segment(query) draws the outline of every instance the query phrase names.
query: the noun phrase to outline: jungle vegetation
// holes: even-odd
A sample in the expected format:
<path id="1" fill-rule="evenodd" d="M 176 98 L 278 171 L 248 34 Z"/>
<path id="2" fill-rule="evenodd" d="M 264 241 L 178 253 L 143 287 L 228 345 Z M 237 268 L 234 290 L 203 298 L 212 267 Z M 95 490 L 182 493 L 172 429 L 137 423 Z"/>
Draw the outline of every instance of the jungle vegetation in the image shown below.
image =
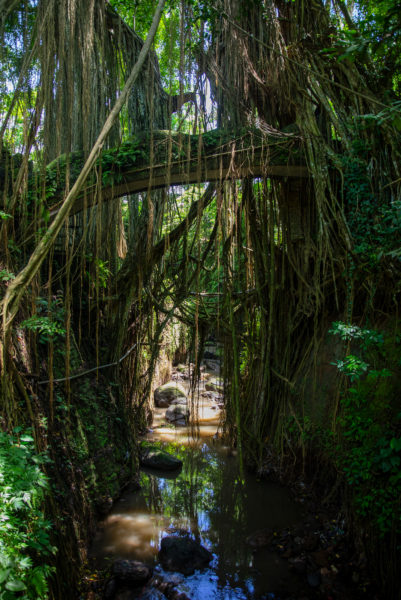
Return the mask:
<path id="1" fill-rule="evenodd" d="M 0 525 L 0 599 L 63 598 L 63 586 L 76 587 L 89 538 L 103 506 L 137 470 L 137 439 L 148 420 L 154 383 L 163 378 L 160 357 L 171 361 L 178 351 L 192 359 L 198 372 L 205 342 L 211 334 L 223 343 L 225 398 L 223 431 L 245 463 L 262 464 L 267 446 L 279 453 L 286 468 L 312 470 L 338 498 L 383 588 L 383 598 L 397 598 L 401 525 L 401 331 L 399 323 L 401 256 L 401 0 L 158 0 L 0 0 L 0 300 L 1 304 Z M 179 323 L 180 336 L 170 336 L 172 323 Z"/>

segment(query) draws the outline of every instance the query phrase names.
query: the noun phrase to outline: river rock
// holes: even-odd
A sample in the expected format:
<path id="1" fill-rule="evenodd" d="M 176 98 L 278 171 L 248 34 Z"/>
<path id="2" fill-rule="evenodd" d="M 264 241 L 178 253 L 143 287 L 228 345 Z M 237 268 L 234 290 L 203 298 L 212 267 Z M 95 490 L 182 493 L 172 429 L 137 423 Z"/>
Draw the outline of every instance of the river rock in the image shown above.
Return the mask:
<path id="1" fill-rule="evenodd" d="M 154 401 L 156 407 L 165 408 L 169 406 L 173 400 L 181 397 L 186 398 L 186 393 L 184 388 L 179 384 L 175 381 L 171 381 L 157 388 L 154 392 Z"/>
<path id="2" fill-rule="evenodd" d="M 190 415 L 190 411 L 188 407 L 181 405 L 173 405 L 168 408 L 165 414 L 166 420 L 176 425 L 186 425 L 187 422 Z"/>
<path id="3" fill-rule="evenodd" d="M 217 373 L 217 374 L 220 373 L 220 362 L 217 360 L 207 360 L 205 363 L 207 369 L 212 372 Z"/>
<path id="4" fill-rule="evenodd" d="M 221 393 L 224 391 L 223 380 L 219 378 L 212 378 L 205 383 L 205 389 L 208 391 L 212 391 L 216 392 Z"/>
<path id="5" fill-rule="evenodd" d="M 182 406 L 186 406 L 188 405 L 188 401 L 187 398 L 181 397 L 180 397 L 171 402 L 171 406 L 182 405 Z"/>
<path id="6" fill-rule="evenodd" d="M 169 537 L 162 538 L 161 544 L 161 548 L 159 552 L 159 559 L 164 569 L 171 571 L 177 571 L 187 576 L 193 574 L 195 570 L 204 568 L 209 564 L 213 557 L 209 551 L 194 540 L 188 537 Z"/>
<path id="7" fill-rule="evenodd" d="M 170 454 L 156 447 L 150 446 L 141 447 L 140 460 L 140 464 L 146 467 L 160 470 L 173 471 L 181 467 L 183 463 L 182 461 Z"/>
<path id="8" fill-rule="evenodd" d="M 139 561 L 123 559 L 119 559 L 114 562 L 112 568 L 112 574 L 115 580 L 120 584 L 128 584 L 132 586 L 140 586 L 147 582 L 151 578 L 153 571 L 151 567 Z"/>

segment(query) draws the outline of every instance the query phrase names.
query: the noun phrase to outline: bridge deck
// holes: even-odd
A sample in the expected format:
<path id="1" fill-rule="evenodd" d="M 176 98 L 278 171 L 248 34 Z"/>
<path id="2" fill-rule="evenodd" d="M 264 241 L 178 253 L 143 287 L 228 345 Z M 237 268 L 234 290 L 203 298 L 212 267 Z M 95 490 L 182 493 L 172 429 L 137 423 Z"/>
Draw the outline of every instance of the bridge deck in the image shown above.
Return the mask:
<path id="1" fill-rule="evenodd" d="M 139 138 L 118 148 L 105 151 L 100 160 L 102 179 L 102 185 L 92 178 L 76 201 L 70 214 L 74 214 L 97 203 L 101 188 L 103 201 L 134 193 L 143 192 L 173 185 L 180 185 L 254 177 L 285 178 L 304 178 L 309 176 L 298 140 L 290 137 L 273 138 L 252 132 L 237 136 L 216 130 L 202 136 L 196 135 L 171 134 L 171 132 L 159 132 L 151 138 Z M 76 155 L 71 158 L 71 171 L 78 173 L 82 164 L 82 155 Z M 58 161 L 54 161 L 48 168 L 48 174 L 60 169 L 65 158 L 61 157 Z M 61 203 L 57 203 L 50 208 L 50 217 L 57 213 Z"/>

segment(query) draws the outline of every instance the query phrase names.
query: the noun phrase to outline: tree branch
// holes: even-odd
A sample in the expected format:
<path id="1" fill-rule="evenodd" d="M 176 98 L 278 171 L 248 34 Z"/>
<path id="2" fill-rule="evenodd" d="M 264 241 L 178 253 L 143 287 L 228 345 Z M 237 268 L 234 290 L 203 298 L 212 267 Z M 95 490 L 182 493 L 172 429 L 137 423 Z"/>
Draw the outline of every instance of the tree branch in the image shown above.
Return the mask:
<path id="1" fill-rule="evenodd" d="M 54 220 L 32 253 L 28 263 L 11 283 L 1 304 L 3 323 L 3 334 L 6 346 L 9 331 L 13 320 L 18 310 L 21 298 L 42 264 L 67 218 L 71 209 L 99 155 L 100 151 L 122 108 L 134 83 L 138 77 L 149 51 L 159 24 L 165 0 L 159 0 L 148 36 L 141 50 L 137 61 L 121 93 L 109 115 L 92 149 L 78 178 L 67 196 Z"/>

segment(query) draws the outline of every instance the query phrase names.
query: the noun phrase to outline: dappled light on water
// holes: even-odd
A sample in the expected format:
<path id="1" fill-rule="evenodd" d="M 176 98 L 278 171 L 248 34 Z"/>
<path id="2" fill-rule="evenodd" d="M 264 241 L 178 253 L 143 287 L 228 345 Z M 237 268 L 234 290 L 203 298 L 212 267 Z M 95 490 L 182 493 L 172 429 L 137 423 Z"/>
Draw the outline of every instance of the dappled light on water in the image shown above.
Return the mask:
<path id="1" fill-rule="evenodd" d="M 152 427 L 146 439 L 160 445 L 183 462 L 182 468 L 172 472 L 141 469 L 140 490 L 128 492 L 117 502 L 99 530 L 91 551 L 101 565 L 117 558 L 129 558 L 148 562 L 163 574 L 157 559 L 162 537 L 169 535 L 189 535 L 213 553 L 213 559 L 208 568 L 182 579 L 179 589 L 183 591 L 193 600 L 225 600 L 249 598 L 283 589 L 296 589 L 297 583 L 288 569 L 288 563 L 264 547 L 255 549 L 249 542 L 249 536 L 260 530 L 268 531 L 271 535 L 285 527 L 295 525 L 301 518 L 300 508 L 291 500 L 288 490 L 277 484 L 259 481 L 254 474 L 247 473 L 243 477 L 232 449 L 222 446 L 216 438 L 221 415 L 220 407 L 198 393 L 190 404 L 193 422 L 184 427 L 175 427 L 166 423 L 165 416 L 166 409 L 155 407 Z"/>
<path id="2" fill-rule="evenodd" d="M 204 441 L 213 437 L 217 433 L 221 418 L 221 410 L 216 407 L 212 407 L 210 403 L 202 399 L 195 397 L 192 403 L 195 410 L 196 417 L 192 419 L 187 427 L 176 427 L 166 424 L 165 419 L 165 409 L 155 407 L 152 429 L 147 438 L 153 440 L 159 440 L 165 442 L 175 442 L 186 445 L 198 444 L 200 440 Z"/>
<path id="3" fill-rule="evenodd" d="M 156 567 L 161 538 L 167 535 L 190 535 L 212 551 L 214 558 L 208 569 L 183 579 L 180 588 L 188 594 L 190 598 L 204 600 L 253 597 L 257 593 L 267 593 L 280 588 L 284 581 L 287 589 L 291 586 L 291 575 L 288 571 L 288 563 L 266 549 L 254 550 L 246 541 L 248 536 L 258 530 L 267 528 L 273 532 L 294 524 L 301 519 L 299 508 L 292 502 L 286 489 L 277 484 L 258 482 L 255 476 L 247 474 L 244 481 L 240 480 L 236 459 L 228 456 L 224 449 L 200 442 L 196 444 L 166 443 L 165 449 L 181 459 L 184 464 L 176 478 L 155 476 L 150 469 L 141 474 L 141 490 L 127 494 L 117 502 L 98 534 L 92 551 L 102 563 L 107 559 L 128 558 L 147 561 Z"/>

